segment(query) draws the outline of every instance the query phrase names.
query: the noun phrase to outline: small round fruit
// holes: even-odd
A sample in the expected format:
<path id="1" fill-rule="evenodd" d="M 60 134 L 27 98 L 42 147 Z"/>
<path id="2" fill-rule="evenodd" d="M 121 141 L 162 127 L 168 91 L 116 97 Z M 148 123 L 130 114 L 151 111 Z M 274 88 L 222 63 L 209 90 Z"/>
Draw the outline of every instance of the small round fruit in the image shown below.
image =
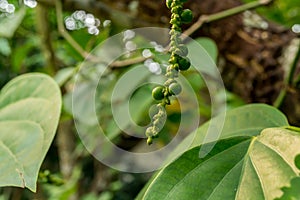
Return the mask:
<path id="1" fill-rule="evenodd" d="M 166 4 L 167 8 L 169 8 L 170 10 L 172 3 L 173 0 L 166 0 Z"/>
<path id="2" fill-rule="evenodd" d="M 171 56 L 170 60 L 169 58 L 169 63 L 172 64 L 178 63 L 177 62 L 177 60 L 175 56 Z"/>
<path id="3" fill-rule="evenodd" d="M 155 87 L 152 91 L 152 97 L 156 100 L 162 100 L 164 97 L 164 87 L 160 86 Z"/>
<path id="4" fill-rule="evenodd" d="M 179 26 L 180 25 L 180 21 L 174 18 L 170 20 L 170 24 Z"/>
<path id="5" fill-rule="evenodd" d="M 175 51 L 175 55 L 176 54 L 180 56 L 187 56 L 188 52 L 188 48 L 184 45 L 182 44 L 181 43 Z"/>
<path id="6" fill-rule="evenodd" d="M 189 9 L 184 9 L 181 14 L 181 19 L 183 23 L 189 23 L 191 22 L 193 18 L 193 14 L 191 10 Z"/>
<path id="7" fill-rule="evenodd" d="M 191 64 L 188 58 L 184 57 L 180 57 L 179 62 L 178 60 L 179 69 L 182 71 L 188 70 L 189 69 Z"/>
<path id="8" fill-rule="evenodd" d="M 157 119 L 153 121 L 153 126 L 155 126 L 156 127 L 158 131 L 157 130 L 156 134 L 154 134 L 152 135 L 157 135 L 159 132 L 164 126 L 164 120 L 162 119 Z"/>
<path id="9" fill-rule="evenodd" d="M 176 95 L 180 94 L 180 93 L 182 90 L 182 88 L 180 84 L 178 83 L 172 83 L 171 85 L 170 83 L 169 90 L 171 93 L 171 94 Z"/>
<path id="10" fill-rule="evenodd" d="M 149 108 L 149 112 L 147 113 L 149 113 L 149 117 L 152 119 L 153 119 L 155 115 L 159 112 L 159 108 L 157 106 L 158 104 L 154 105 L 153 105 Z"/>
<path id="11" fill-rule="evenodd" d="M 152 137 L 154 135 L 153 131 L 153 127 L 148 127 L 145 132 L 145 135 L 148 137 Z"/>
<path id="12" fill-rule="evenodd" d="M 151 145 L 153 142 L 152 137 L 148 137 L 147 142 L 148 145 Z"/>
<path id="13" fill-rule="evenodd" d="M 172 7 L 171 12 L 174 13 L 181 13 L 182 11 L 182 6 L 176 5 L 178 6 Z"/>

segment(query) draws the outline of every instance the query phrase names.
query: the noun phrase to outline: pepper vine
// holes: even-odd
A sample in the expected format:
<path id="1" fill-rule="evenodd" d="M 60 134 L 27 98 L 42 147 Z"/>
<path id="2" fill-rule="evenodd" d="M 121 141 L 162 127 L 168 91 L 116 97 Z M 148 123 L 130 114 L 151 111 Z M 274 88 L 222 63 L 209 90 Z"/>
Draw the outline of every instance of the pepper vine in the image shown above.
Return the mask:
<path id="1" fill-rule="evenodd" d="M 145 133 L 147 137 L 147 143 L 148 145 L 152 144 L 154 138 L 158 137 L 159 132 L 162 128 L 164 122 L 167 115 L 165 109 L 166 105 L 170 105 L 170 97 L 176 95 L 180 94 L 182 89 L 180 84 L 176 80 L 180 71 L 184 71 L 189 69 L 190 65 L 190 61 L 187 57 L 188 53 L 188 49 L 183 43 L 180 37 L 182 29 L 181 30 L 181 25 L 185 23 L 189 23 L 192 21 L 193 17 L 192 11 L 189 9 L 183 9 L 183 4 L 188 0 L 166 0 L 166 5 L 171 11 L 171 20 L 170 18 L 171 29 L 169 33 L 170 37 L 170 51 L 171 55 L 168 62 L 169 62 L 165 75 L 167 78 L 163 86 L 159 86 L 155 87 L 152 91 L 152 97 L 156 100 L 161 102 L 156 105 L 156 113 L 153 117 L 151 125 L 147 128 Z"/>

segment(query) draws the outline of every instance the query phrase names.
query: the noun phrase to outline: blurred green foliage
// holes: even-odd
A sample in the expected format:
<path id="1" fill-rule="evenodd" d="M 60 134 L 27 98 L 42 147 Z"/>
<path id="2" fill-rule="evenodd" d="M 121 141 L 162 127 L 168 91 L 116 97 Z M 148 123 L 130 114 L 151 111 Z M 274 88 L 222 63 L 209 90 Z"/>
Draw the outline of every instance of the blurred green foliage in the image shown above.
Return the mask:
<path id="1" fill-rule="evenodd" d="M 142 63 L 111 69 L 106 69 L 102 81 L 98 82 L 97 73 L 106 67 L 101 64 L 86 66 L 85 70 L 80 72 L 79 93 L 74 97 L 78 102 L 78 113 L 72 113 L 72 101 L 73 89 L 75 81 L 74 76 L 78 71 L 84 58 L 58 33 L 55 10 L 49 9 L 48 18 L 49 34 L 56 58 L 55 62 L 59 69 L 53 76 L 62 89 L 64 102 L 62 120 L 76 119 L 80 127 L 93 137 L 96 145 L 97 141 L 97 122 L 93 122 L 90 117 L 94 105 L 86 104 L 86 100 L 92 95 L 91 87 L 97 84 L 96 99 L 97 116 L 102 122 L 105 133 L 117 144 L 133 139 L 127 148 L 131 148 L 139 143 L 146 142 L 142 139 L 135 140 L 122 132 L 114 121 L 111 108 L 110 99 L 117 81 L 123 74 L 136 67 L 143 65 Z M 46 56 L 42 46 L 43 42 L 36 25 L 38 16 L 35 9 L 18 10 L 14 17 L 8 20 L 4 18 L 0 19 L 0 88 L 14 77 L 27 72 L 38 72 L 49 73 Z M 48 199 L 59 200 L 69 199 L 72 195 L 80 193 L 80 198 L 84 200 L 105 200 L 118 199 L 131 200 L 138 192 L 143 184 L 149 179 L 149 175 L 139 175 L 127 174 L 110 170 L 103 172 L 109 179 L 109 183 L 103 187 L 101 191 L 90 191 L 96 177 L 94 169 L 96 161 L 92 158 L 78 138 L 76 138 L 76 147 L 73 155 L 76 161 L 71 177 L 59 186 L 43 179 L 45 174 L 41 174 L 39 183 L 44 192 L 44 196 Z M 276 0 L 270 7 L 257 9 L 258 13 L 273 21 L 281 24 L 289 28 L 300 21 L 300 5 L 298 0 Z M 136 124 L 144 126 L 150 123 L 149 109 L 154 102 L 151 97 L 151 91 L 155 84 L 148 84 L 140 87 L 133 92 L 125 95 L 130 99 L 129 108 L 131 116 Z M 196 95 L 199 105 L 195 110 L 202 116 L 201 120 L 206 121 L 211 117 L 211 104 L 205 82 L 198 72 L 193 68 L 184 75 Z M 188 117 L 192 116 L 188 111 L 188 104 L 180 106 L 174 98 L 172 106 L 168 106 L 168 119 L 157 144 L 161 146 L 169 142 L 178 128 L 178 124 L 183 114 Z M 89 35 L 86 30 L 80 30 L 68 32 L 77 43 L 88 52 L 111 36 L 120 28 L 114 26 L 101 29 L 99 36 Z M 43 170 L 49 169 L 48 177 L 62 177 L 58 164 L 57 144 L 53 144 L 51 151 L 46 159 Z M 197 42 L 203 47 L 214 61 L 218 63 L 218 50 L 216 44 L 210 38 L 197 38 Z M 219 101 L 226 101 L 228 110 L 246 104 L 236 95 L 226 91 L 226 98 Z M 148 82 L 159 79 L 156 75 L 149 73 L 130 85 L 126 85 L 125 89 L 129 91 L 133 89 L 141 82 Z M 151 49 L 154 56 L 153 60 L 162 64 L 167 64 L 169 54 L 159 53 Z M 283 189 L 287 195 L 295 195 L 299 186 L 299 179 L 292 182 L 292 189 Z M 0 199 L 8 199 L 12 193 L 10 189 L 0 189 Z M 25 191 L 22 199 L 33 199 L 33 195 Z M 124 126 L 131 130 L 135 130 L 130 124 L 130 120 L 125 120 Z M 128 58 L 135 58 L 141 56 L 142 50 L 139 50 Z M 135 38 L 134 42 L 139 43 L 145 42 L 146 38 Z M 188 99 L 188 95 L 183 92 L 183 98 Z M 216 98 L 225 98 L 221 95 L 216 94 Z M 65 11 L 64 17 L 72 13 Z M 125 54 L 120 60 L 127 60 Z M 117 107 L 122 105 L 117 103 Z M 244 0 L 248 2 L 252 0 Z"/>
<path id="2" fill-rule="evenodd" d="M 295 0 L 274 0 L 274 1 L 270 6 L 258 8 L 257 11 L 260 15 L 264 16 L 268 19 L 272 21 L 276 22 L 288 28 L 290 28 L 295 24 L 299 24 L 300 22 L 300 5 L 299 1 Z M 251 2 L 254 0 L 242 0 L 245 2 Z"/>

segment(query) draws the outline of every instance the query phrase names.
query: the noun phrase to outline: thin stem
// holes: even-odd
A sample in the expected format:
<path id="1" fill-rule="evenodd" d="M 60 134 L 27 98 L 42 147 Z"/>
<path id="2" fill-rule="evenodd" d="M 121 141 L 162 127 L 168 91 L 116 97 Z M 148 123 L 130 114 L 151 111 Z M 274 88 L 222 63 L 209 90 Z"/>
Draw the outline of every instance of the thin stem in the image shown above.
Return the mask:
<path id="1" fill-rule="evenodd" d="M 300 127 L 290 126 L 285 126 L 287 127 L 283 127 L 285 128 L 292 131 L 299 132 L 300 134 Z"/>
<path id="2" fill-rule="evenodd" d="M 300 42 L 299 40 L 299 45 L 297 53 L 292 64 L 291 69 L 290 71 L 287 79 L 289 84 L 292 85 L 296 80 L 294 82 L 294 76 L 297 66 L 298 63 L 300 59 Z"/>
<path id="3" fill-rule="evenodd" d="M 50 29 L 48 17 L 48 13 L 49 14 L 47 9 L 44 5 L 38 4 L 36 11 L 37 16 L 36 19 L 37 28 L 41 41 L 41 45 L 47 65 L 46 69 L 49 74 L 54 75 L 58 70 L 59 69 L 56 63 L 56 58 L 54 50 L 51 42 Z"/>
<path id="4" fill-rule="evenodd" d="M 115 61 L 109 65 L 112 68 L 117 68 L 124 67 L 135 64 L 140 63 L 150 58 L 153 58 L 153 56 L 147 58 L 143 57 L 138 57 L 124 60 L 120 61 Z"/>
<path id="5" fill-rule="evenodd" d="M 201 15 L 195 23 L 189 28 L 185 31 L 184 32 L 182 36 L 182 40 L 184 40 L 189 36 L 195 32 L 197 30 L 202 27 L 203 24 L 208 23 L 225 18 L 231 16 L 238 14 L 247 10 L 255 9 L 255 8 L 266 5 L 270 4 L 273 0 L 259 0 L 261 1 L 252 2 L 226 10 L 214 14 L 208 15 Z"/>
<path id="6" fill-rule="evenodd" d="M 297 84 L 297 80 L 294 81 L 294 77 L 296 70 L 297 65 L 300 59 L 300 41 L 299 44 L 298 50 L 292 63 L 289 73 L 287 77 L 284 81 L 284 87 L 280 92 L 277 98 L 273 104 L 276 108 L 279 108 L 283 102 L 285 97 L 287 93 L 288 88 L 294 84 L 296 85 Z"/>
<path id="7" fill-rule="evenodd" d="M 59 32 L 67 41 L 83 58 L 87 58 L 89 55 L 89 53 L 84 50 L 71 36 L 66 30 L 63 23 L 64 19 L 63 18 L 62 4 L 60 0 L 55 0 L 56 12 L 57 18 L 58 30 Z"/>
<path id="8" fill-rule="evenodd" d="M 285 88 L 281 90 L 278 96 L 274 102 L 273 105 L 274 107 L 279 108 L 281 105 L 286 95 L 287 91 L 286 86 Z"/>

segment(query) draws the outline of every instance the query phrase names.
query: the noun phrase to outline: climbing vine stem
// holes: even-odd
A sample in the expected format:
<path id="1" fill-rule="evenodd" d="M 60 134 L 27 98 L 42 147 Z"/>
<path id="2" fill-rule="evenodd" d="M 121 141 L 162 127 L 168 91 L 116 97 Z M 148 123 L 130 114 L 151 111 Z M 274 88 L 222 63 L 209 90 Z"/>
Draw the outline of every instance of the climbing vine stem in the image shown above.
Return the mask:
<path id="1" fill-rule="evenodd" d="M 165 107 L 170 104 L 170 96 L 178 95 L 181 91 L 181 86 L 176 79 L 180 71 L 184 71 L 190 68 L 190 62 L 187 57 L 188 53 L 188 49 L 183 43 L 181 37 L 180 39 L 182 28 L 181 30 L 181 25 L 185 23 L 189 23 L 192 21 L 193 17 L 192 11 L 188 9 L 183 9 L 183 3 L 188 0 L 166 0 L 166 6 L 170 9 L 171 13 L 171 17 L 170 21 L 171 29 L 169 33 L 170 37 L 170 53 L 169 64 L 167 68 L 165 76 L 167 77 L 167 79 L 163 86 L 158 86 L 153 89 L 152 95 L 155 100 L 160 101 L 156 106 L 156 112 L 153 116 L 151 125 L 146 130 L 147 144 L 152 144 L 154 138 L 156 138 L 162 128 L 166 118 L 166 114 Z"/>

